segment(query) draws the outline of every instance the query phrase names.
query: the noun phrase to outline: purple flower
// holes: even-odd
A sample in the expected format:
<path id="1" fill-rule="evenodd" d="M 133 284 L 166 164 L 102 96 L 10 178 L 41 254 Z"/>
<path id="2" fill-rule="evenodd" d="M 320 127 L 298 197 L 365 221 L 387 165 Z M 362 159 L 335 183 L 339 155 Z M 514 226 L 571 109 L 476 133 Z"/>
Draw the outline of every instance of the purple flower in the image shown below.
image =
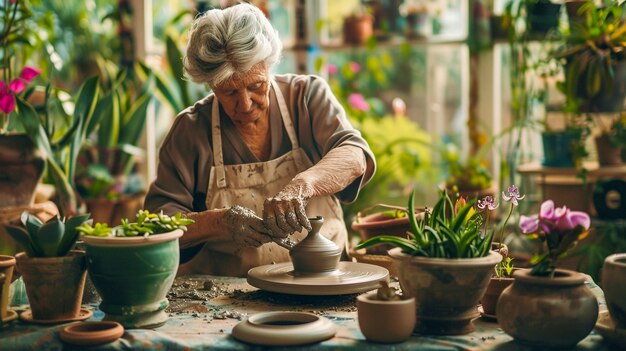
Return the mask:
<path id="1" fill-rule="evenodd" d="M 496 210 L 499 205 L 496 201 L 494 197 L 490 195 L 486 196 L 481 200 L 478 200 L 477 204 L 477 208 L 481 210 L 487 209 L 491 211 Z"/>
<path id="2" fill-rule="evenodd" d="M 370 107 L 366 100 L 364 98 L 362 94 L 357 93 L 353 93 L 348 96 L 348 101 L 352 108 L 366 112 L 369 111 Z"/>
<path id="3" fill-rule="evenodd" d="M 512 186 L 509 186 L 507 191 L 508 195 L 504 192 L 502 192 L 502 196 L 505 201 L 510 201 L 513 205 L 517 206 L 518 204 L 518 200 L 520 200 L 524 199 L 525 195 L 521 195 L 520 196 L 518 188 L 514 185 L 510 185 Z"/>

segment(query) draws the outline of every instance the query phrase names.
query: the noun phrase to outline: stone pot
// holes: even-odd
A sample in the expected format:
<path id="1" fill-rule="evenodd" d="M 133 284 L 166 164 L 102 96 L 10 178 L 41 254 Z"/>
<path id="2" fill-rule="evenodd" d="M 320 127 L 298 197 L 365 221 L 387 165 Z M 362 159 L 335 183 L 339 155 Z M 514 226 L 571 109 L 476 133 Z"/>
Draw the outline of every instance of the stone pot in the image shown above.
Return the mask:
<path id="1" fill-rule="evenodd" d="M 496 309 L 496 315 L 501 328 L 518 342 L 538 348 L 556 347 L 561 348 L 571 348 L 588 335 L 594 327 L 598 316 L 598 302 L 595 295 L 585 283 L 585 275 L 574 271 L 557 269 L 554 278 L 530 275 L 530 270 L 519 270 L 513 273 L 514 283 L 504 290 L 498 301 Z"/>
<path id="2" fill-rule="evenodd" d="M 0 168 L 2 171 L 0 174 L 0 208 L 5 207 L 27 207 L 32 204 L 37 184 L 41 178 L 45 164 L 45 159 L 42 152 L 35 145 L 26 134 L 0 134 Z"/>
<path id="3" fill-rule="evenodd" d="M 411 335 L 415 326 L 416 321 L 415 306 L 415 300 L 413 297 L 387 301 L 378 299 L 377 295 L 377 291 L 373 291 L 357 296 L 357 311 L 359 327 L 366 339 L 370 341 L 384 343 L 397 343 L 407 340 Z"/>
<path id="4" fill-rule="evenodd" d="M 611 144 L 608 134 L 602 134 L 594 139 L 596 147 L 598 161 L 600 166 L 618 166 L 622 165 L 621 153 L 622 149 L 620 147 L 616 147 Z"/>
<path id="5" fill-rule="evenodd" d="M 160 326 L 166 322 L 168 317 L 164 310 L 169 304 L 166 296 L 173 283 L 178 266 L 179 258 L 179 244 L 178 240 L 183 234 L 182 230 L 178 229 L 168 233 L 158 234 L 142 237 L 105 237 L 83 236 L 87 255 L 87 263 L 89 276 L 102 300 L 98 308 L 105 313 L 104 320 L 112 320 L 120 323 L 126 328 L 152 328 Z"/>
<path id="6" fill-rule="evenodd" d="M 487 287 L 495 265 L 501 261 L 501 255 L 491 250 L 488 256 L 478 258 L 458 259 L 433 258 L 412 256 L 402 252 L 400 248 L 389 250 L 389 254 L 394 260 L 399 273 L 398 277 L 403 294 L 408 297 L 414 297 L 416 301 L 416 315 L 417 319 L 415 331 L 422 334 L 436 334 L 449 335 L 466 334 L 475 330 L 471 320 L 478 318 L 479 314 L 476 308 Z"/>
<path id="7" fill-rule="evenodd" d="M 481 300 L 482 307 L 483 309 L 483 313 L 488 316 L 495 317 L 496 315 L 496 308 L 498 300 L 501 295 L 503 290 L 508 287 L 514 282 L 514 278 L 510 277 L 505 277 L 499 278 L 495 277 L 491 277 L 485 292 Z"/>
<path id="8" fill-rule="evenodd" d="M 73 250 L 65 257 L 30 257 L 24 252 L 16 254 L 17 267 L 23 278 L 33 320 L 44 321 L 64 321 L 78 318 L 81 311 L 82 295 L 86 277 L 86 260 L 84 251 Z"/>
<path id="9" fill-rule="evenodd" d="M 4 320 L 9 317 L 9 312 L 8 308 L 10 304 L 9 297 L 10 286 L 12 281 L 14 267 L 16 263 L 15 258 L 11 256 L 0 255 L 0 274 L 4 274 L 4 279 L 0 280 L 0 319 Z"/>
<path id="10" fill-rule="evenodd" d="M 613 321 L 618 328 L 626 329 L 626 253 L 619 253 L 608 256 L 605 260 L 602 271 L 602 286 L 609 312 Z"/>

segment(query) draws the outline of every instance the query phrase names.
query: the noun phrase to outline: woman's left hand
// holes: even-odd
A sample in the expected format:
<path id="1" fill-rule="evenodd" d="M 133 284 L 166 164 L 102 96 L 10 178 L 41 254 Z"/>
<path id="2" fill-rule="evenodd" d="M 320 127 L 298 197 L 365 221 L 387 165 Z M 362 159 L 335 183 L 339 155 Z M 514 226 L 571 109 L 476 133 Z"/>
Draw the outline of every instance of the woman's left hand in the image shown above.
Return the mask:
<path id="1" fill-rule="evenodd" d="M 271 232 L 272 237 L 285 238 L 294 232 L 298 232 L 304 229 L 311 230 L 311 226 L 306 214 L 305 207 L 311 192 L 304 182 L 292 181 L 280 192 L 276 196 L 266 199 L 264 203 L 263 218 L 265 225 Z"/>

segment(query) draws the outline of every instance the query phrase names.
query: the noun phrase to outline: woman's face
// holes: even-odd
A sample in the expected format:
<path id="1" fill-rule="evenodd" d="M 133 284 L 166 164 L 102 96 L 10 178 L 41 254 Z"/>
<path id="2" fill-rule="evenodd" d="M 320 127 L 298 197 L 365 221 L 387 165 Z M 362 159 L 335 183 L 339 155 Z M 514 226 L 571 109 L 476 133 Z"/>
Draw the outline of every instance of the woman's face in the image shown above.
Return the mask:
<path id="1" fill-rule="evenodd" d="M 262 118 L 266 118 L 269 114 L 269 90 L 270 86 L 269 75 L 263 64 L 257 64 L 249 71 L 244 74 L 238 75 L 213 88 L 213 92 L 227 114 L 235 124 L 242 124 L 253 123 Z"/>

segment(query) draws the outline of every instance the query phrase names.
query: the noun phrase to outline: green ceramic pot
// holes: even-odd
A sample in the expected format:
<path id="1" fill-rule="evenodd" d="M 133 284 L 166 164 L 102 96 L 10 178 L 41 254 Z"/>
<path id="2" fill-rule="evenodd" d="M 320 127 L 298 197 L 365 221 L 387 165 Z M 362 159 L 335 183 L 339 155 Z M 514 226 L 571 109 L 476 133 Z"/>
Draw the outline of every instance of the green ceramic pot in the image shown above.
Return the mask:
<path id="1" fill-rule="evenodd" d="M 83 236 L 86 248 L 89 276 L 102 299 L 99 307 L 105 314 L 105 320 L 111 320 L 119 322 L 126 328 L 154 328 L 162 325 L 166 322 L 168 317 L 164 310 L 169 304 L 166 295 L 173 284 L 179 261 L 179 245 L 178 240 L 183 234 L 182 230 L 176 230 L 171 232 L 143 237 L 99 237 Z"/>

